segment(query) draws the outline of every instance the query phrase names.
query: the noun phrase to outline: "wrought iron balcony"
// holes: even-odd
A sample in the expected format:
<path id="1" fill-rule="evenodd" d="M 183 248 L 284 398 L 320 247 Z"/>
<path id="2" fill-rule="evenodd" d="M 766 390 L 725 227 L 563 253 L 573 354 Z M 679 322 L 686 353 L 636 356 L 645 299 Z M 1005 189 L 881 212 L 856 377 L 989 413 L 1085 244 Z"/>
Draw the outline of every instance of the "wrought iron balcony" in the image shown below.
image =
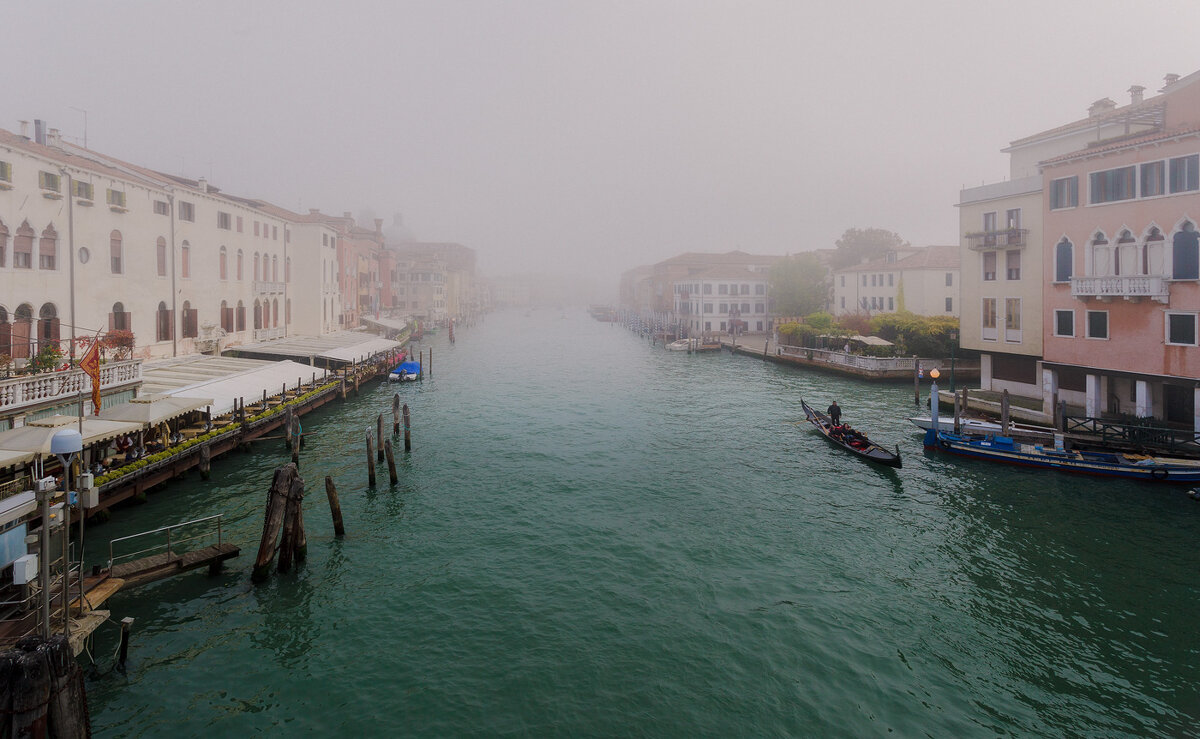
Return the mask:
<path id="1" fill-rule="evenodd" d="M 1112 276 L 1088 276 L 1071 278 L 1072 297 L 1081 299 L 1094 298 L 1106 301 L 1117 297 L 1136 302 L 1146 297 L 1167 304 L 1169 297 L 1169 284 L 1166 278 L 1160 275 L 1116 275 Z"/>
<path id="2" fill-rule="evenodd" d="M 276 293 L 283 294 L 285 287 L 285 282 L 267 281 L 254 281 L 253 285 L 255 294 L 259 295 Z"/>
<path id="3" fill-rule="evenodd" d="M 999 230 L 965 233 L 968 247 L 973 250 L 982 250 L 1000 248 L 1022 248 L 1026 245 L 1028 229 L 1012 228 Z"/>

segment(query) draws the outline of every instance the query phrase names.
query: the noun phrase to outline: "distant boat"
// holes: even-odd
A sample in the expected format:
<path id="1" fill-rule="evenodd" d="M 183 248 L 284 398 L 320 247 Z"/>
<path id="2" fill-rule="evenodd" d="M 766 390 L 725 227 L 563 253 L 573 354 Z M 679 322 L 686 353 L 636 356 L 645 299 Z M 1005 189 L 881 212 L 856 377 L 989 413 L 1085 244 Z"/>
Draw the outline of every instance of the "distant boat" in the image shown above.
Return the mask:
<path id="1" fill-rule="evenodd" d="M 671 342 L 666 345 L 666 349 L 670 351 L 688 351 L 693 342 L 689 339 L 681 339 Z"/>
<path id="2" fill-rule="evenodd" d="M 1011 438 L 997 435 L 973 436 L 930 430 L 925 431 L 924 446 L 928 449 L 938 450 L 961 456 L 1029 467 L 1052 469 L 1073 473 L 1161 482 L 1200 483 L 1200 462 L 1189 460 L 1110 452 L 1077 451 L 1020 443 Z"/>

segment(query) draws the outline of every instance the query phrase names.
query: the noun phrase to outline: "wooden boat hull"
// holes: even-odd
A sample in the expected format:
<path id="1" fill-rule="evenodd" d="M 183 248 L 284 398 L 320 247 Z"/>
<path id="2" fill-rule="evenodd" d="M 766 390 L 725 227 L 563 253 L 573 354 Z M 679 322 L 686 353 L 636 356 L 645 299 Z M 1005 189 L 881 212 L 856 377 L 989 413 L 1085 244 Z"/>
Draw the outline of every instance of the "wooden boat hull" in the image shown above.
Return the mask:
<path id="1" fill-rule="evenodd" d="M 927 430 L 924 439 L 924 447 L 966 457 L 1034 468 L 1052 469 L 1078 474 L 1171 483 L 1200 483 L 1200 465 L 1147 460 L 1138 462 L 1131 461 L 1126 455 L 1115 453 L 1060 451 L 1017 443 L 1006 437 L 975 438 Z"/>
<path id="2" fill-rule="evenodd" d="M 865 435 L 857 434 L 866 445 L 862 447 L 856 447 L 832 435 L 832 423 L 827 415 L 812 408 L 805 401 L 801 400 L 807 419 L 833 444 L 866 460 L 889 467 L 902 468 L 902 461 L 898 451 L 892 452 L 871 441 Z"/>

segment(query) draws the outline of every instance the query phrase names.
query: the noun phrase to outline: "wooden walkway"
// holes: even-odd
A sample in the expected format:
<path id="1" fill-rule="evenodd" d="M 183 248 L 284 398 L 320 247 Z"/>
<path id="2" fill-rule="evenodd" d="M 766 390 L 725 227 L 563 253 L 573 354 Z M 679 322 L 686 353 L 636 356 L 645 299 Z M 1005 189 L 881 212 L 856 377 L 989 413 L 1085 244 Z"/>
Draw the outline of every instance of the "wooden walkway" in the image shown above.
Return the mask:
<path id="1" fill-rule="evenodd" d="M 218 569 L 225 560 L 238 556 L 241 548 L 229 543 L 220 543 L 181 554 L 165 553 L 155 555 L 112 566 L 108 574 L 112 577 L 122 579 L 126 587 L 134 587 L 207 565 L 212 570 Z"/>

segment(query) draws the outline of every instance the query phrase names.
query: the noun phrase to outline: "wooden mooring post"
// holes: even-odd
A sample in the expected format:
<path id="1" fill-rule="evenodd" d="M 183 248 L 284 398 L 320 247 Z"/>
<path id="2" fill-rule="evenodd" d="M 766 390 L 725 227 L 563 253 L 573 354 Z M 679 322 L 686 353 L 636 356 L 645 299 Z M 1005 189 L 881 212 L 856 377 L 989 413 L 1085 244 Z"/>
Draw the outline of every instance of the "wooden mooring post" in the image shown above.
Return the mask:
<path id="1" fill-rule="evenodd" d="M 376 435 L 379 445 L 377 452 L 377 461 L 383 461 L 384 457 L 384 448 L 383 444 L 384 436 L 384 425 L 382 412 L 377 415 L 376 431 Z"/>
<path id="2" fill-rule="evenodd" d="M 367 463 L 369 487 L 375 487 L 376 483 L 375 466 L 375 457 L 372 439 L 370 430 L 366 432 L 366 438 Z"/>
<path id="3" fill-rule="evenodd" d="M 398 481 L 391 440 L 386 438 L 383 443 L 389 474 L 389 481 L 390 485 L 396 485 Z"/>
<path id="4" fill-rule="evenodd" d="M 917 355 L 913 355 L 914 365 L 914 402 L 917 407 L 919 407 L 920 392 L 920 361 Z"/>
<path id="5" fill-rule="evenodd" d="M 395 393 L 392 402 L 393 430 L 393 435 L 398 435 L 400 431 L 400 398 L 399 393 Z"/>
<path id="6" fill-rule="evenodd" d="M 299 418 L 293 415 L 288 419 L 288 436 L 291 440 L 291 460 L 298 468 L 299 464 L 299 452 L 302 445 L 302 436 L 300 430 L 300 423 Z"/>
<path id="7" fill-rule="evenodd" d="M 1006 437 L 1009 436 L 1010 424 L 1010 399 L 1008 389 L 1003 389 L 1001 396 L 1001 435 Z"/>
<path id="8" fill-rule="evenodd" d="M 406 403 L 405 405 L 404 403 L 402 411 L 404 434 L 404 447 L 406 452 L 411 451 L 411 430 L 409 409 Z"/>
<path id="9" fill-rule="evenodd" d="M 210 476 L 211 464 L 211 449 L 209 443 L 205 442 L 201 446 L 199 453 L 198 469 L 202 480 L 208 480 Z"/>
<path id="10" fill-rule="evenodd" d="M 330 507 L 334 528 L 335 535 L 339 537 L 344 536 L 345 533 L 339 497 L 334 482 L 330 476 L 326 476 L 325 481 L 326 492 Z"/>
<path id="11" fill-rule="evenodd" d="M 962 409 L 961 402 L 961 395 L 955 392 L 954 397 L 953 429 L 956 434 L 960 433 L 961 425 L 961 413 Z"/>
<path id="12" fill-rule="evenodd" d="M 276 542 L 282 527 L 283 535 L 279 548 L 280 556 L 278 570 L 285 573 L 290 567 L 294 558 L 303 559 L 302 546 L 306 541 L 303 531 L 303 521 L 300 508 L 303 497 L 304 482 L 294 465 L 289 464 L 276 469 L 268 497 L 263 530 L 259 548 L 252 574 L 252 582 L 259 583 L 268 578 L 276 550 Z"/>

